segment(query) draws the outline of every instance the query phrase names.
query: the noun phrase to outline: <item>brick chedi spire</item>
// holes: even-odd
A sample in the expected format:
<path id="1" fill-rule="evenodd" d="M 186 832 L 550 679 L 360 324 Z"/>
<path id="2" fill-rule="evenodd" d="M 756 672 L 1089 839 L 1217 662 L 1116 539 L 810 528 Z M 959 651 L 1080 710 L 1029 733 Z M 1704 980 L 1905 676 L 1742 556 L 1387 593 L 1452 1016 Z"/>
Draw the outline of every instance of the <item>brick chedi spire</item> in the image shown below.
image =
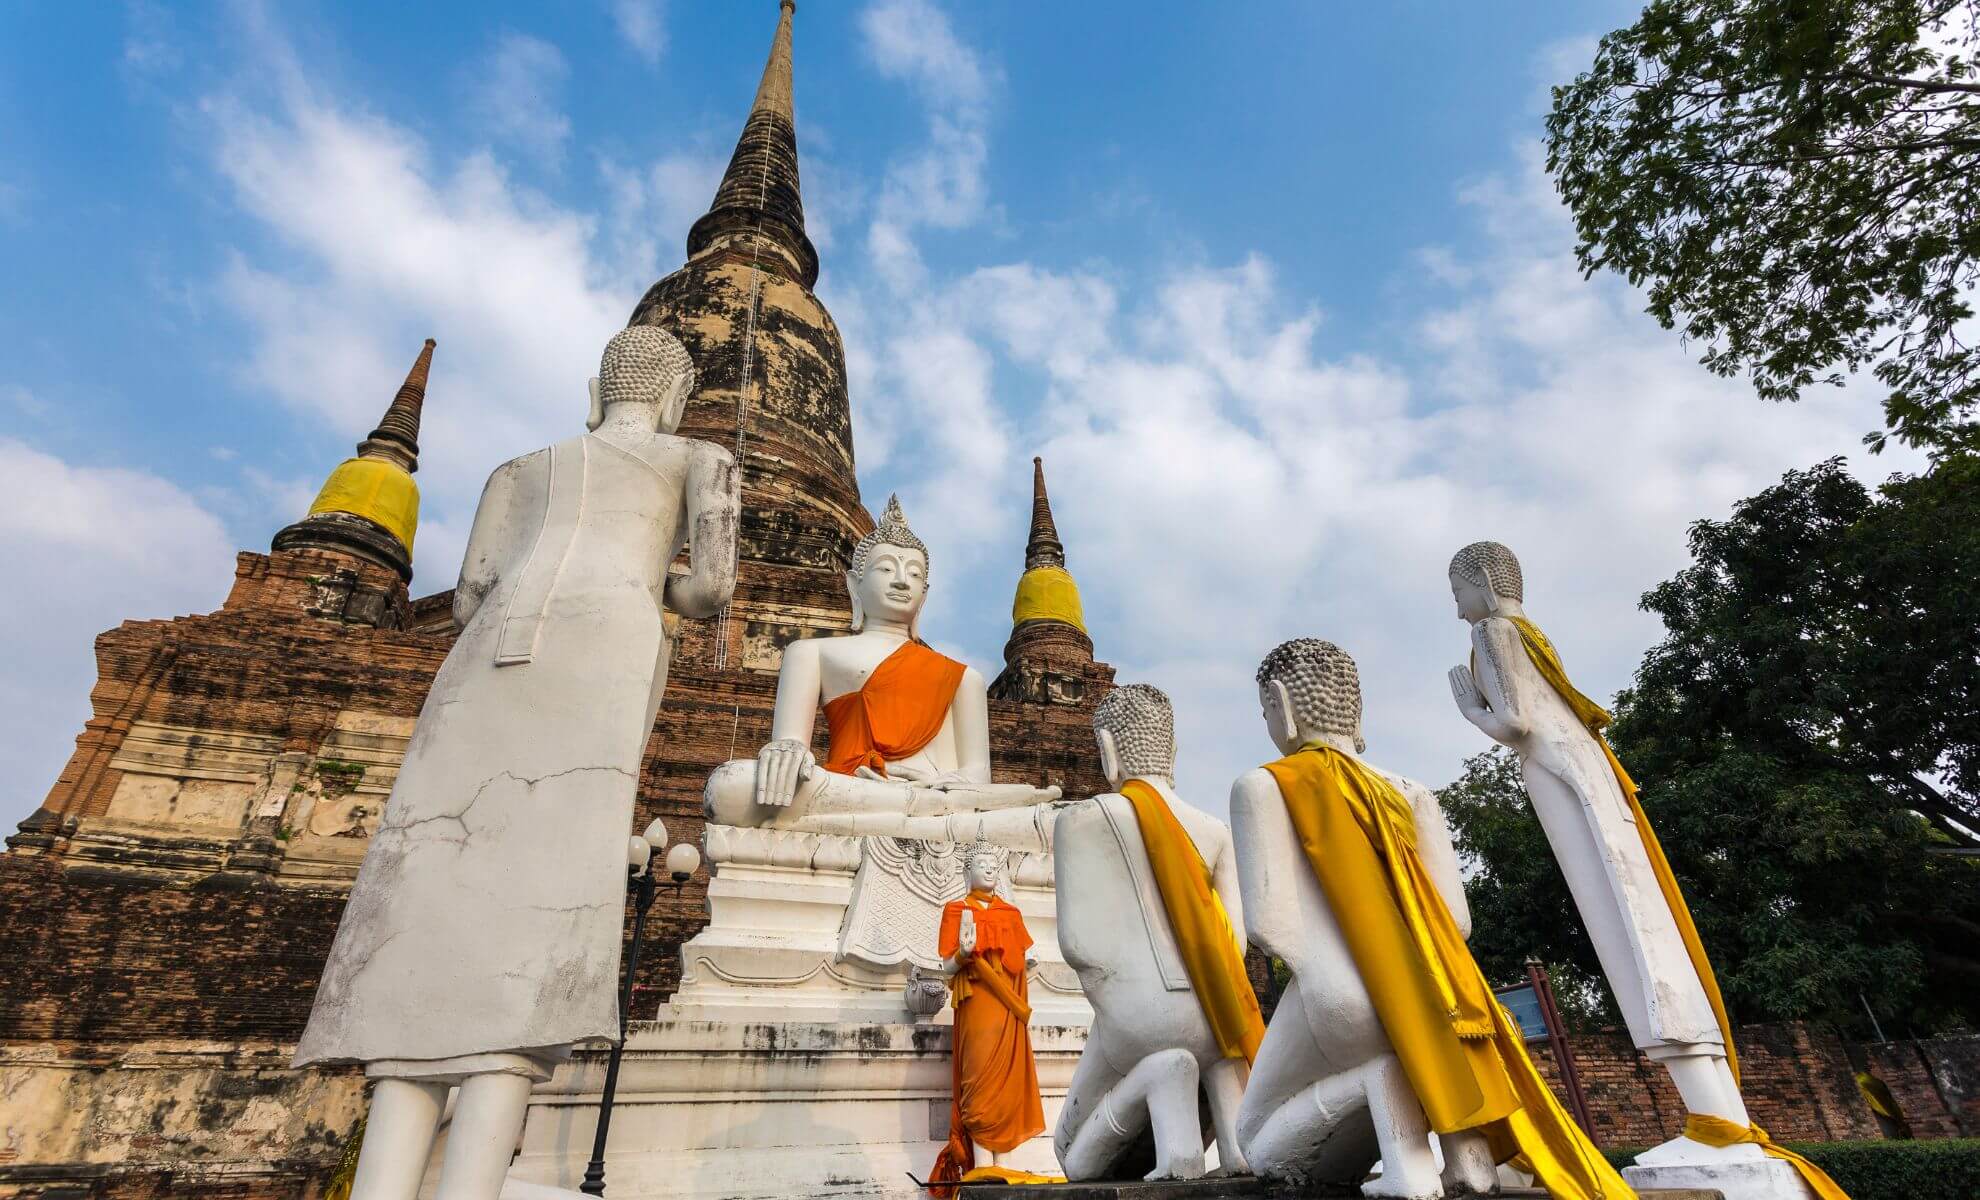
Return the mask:
<path id="1" fill-rule="evenodd" d="M 810 290 L 818 276 L 817 255 L 805 233 L 793 112 L 793 2 L 782 0 L 764 72 L 727 170 L 708 210 L 687 234 L 687 263 L 648 289 L 629 322 L 655 325 L 675 335 L 693 356 L 697 380 L 678 433 L 730 449 L 741 469 L 742 493 L 737 591 L 707 644 L 690 635 L 677 652 L 682 668 L 706 652 L 706 666 L 774 670 L 784 643 L 803 632 L 843 632 L 851 614 L 844 579 L 854 541 L 874 526 L 858 495 L 843 344 L 832 318 Z M 767 0 L 724 7 L 723 12 L 769 12 Z"/>
<path id="2" fill-rule="evenodd" d="M 819 269 L 818 256 L 806 233 L 800 189 L 792 89 L 792 23 L 795 0 L 781 0 L 779 22 L 765 69 L 742 133 L 710 209 L 689 231 L 687 248 L 690 260 L 728 242 L 747 242 L 807 289 L 815 286 Z"/>
<path id="3" fill-rule="evenodd" d="M 1085 697 L 1088 678 L 1112 674 L 1095 663 L 1093 644 L 1084 623 L 1083 606 L 1077 585 L 1066 567 L 1065 551 L 1053 518 L 1040 458 L 1033 458 L 1032 514 L 1025 555 L 1025 570 L 1017 584 L 1012 611 L 1013 631 L 1004 649 L 1005 667 L 989 689 L 992 696 L 1041 702 L 1075 702 Z"/>
<path id="4" fill-rule="evenodd" d="M 275 550 L 306 548 L 340 552 L 393 569 L 403 581 L 411 578 L 413 545 L 417 524 L 420 493 L 410 474 L 417 470 L 419 426 L 435 341 L 429 337 L 378 426 L 357 446 L 357 454 L 334 469 L 304 518 L 277 532 L 272 544 Z"/>
<path id="5" fill-rule="evenodd" d="M 379 424 L 358 447 L 359 456 L 384 459 L 396 462 L 409 474 L 418 470 L 418 433 L 435 340 L 427 338 L 411 370 Z"/>
<path id="6" fill-rule="evenodd" d="M 1026 572 L 1043 567 L 1065 568 L 1064 546 L 1059 539 L 1051 511 L 1042 468 L 1042 458 L 1034 456 L 1033 493 L 1031 525 L 1025 560 Z"/>

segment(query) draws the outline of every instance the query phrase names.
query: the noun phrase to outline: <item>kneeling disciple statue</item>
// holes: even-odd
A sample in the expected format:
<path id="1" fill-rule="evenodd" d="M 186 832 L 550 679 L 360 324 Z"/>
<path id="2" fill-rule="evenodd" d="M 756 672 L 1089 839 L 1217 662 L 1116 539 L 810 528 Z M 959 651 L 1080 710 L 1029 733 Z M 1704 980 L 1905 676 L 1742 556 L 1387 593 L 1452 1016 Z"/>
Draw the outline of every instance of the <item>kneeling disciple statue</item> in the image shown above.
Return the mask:
<path id="1" fill-rule="evenodd" d="M 1058 1122 L 1054 1145 L 1069 1179 L 1111 1178 L 1132 1144 L 1151 1127 L 1156 1158 L 1146 1179 L 1199 1178 L 1206 1168 L 1198 1095 L 1207 1094 L 1222 1175 L 1248 1173 L 1236 1133 L 1246 1077 L 1265 1031 L 1262 1015 L 1244 964 L 1245 930 L 1235 851 L 1228 828 L 1210 815 L 1181 802 L 1174 789 L 1175 740 L 1173 710 L 1166 695 L 1150 685 L 1116 686 L 1097 706 L 1093 719 L 1103 773 L 1115 791 L 1069 806 L 1057 817 L 1054 850 L 1060 948 L 1076 971 L 1096 1014 Z"/>
<path id="2" fill-rule="evenodd" d="M 1523 575 L 1513 552 L 1497 542 L 1479 542 L 1460 549 L 1449 566 L 1449 580 L 1460 617 L 1471 625 L 1472 663 L 1449 671 L 1453 696 L 1467 721 L 1517 753 L 1527 793 L 1561 869 L 1635 1044 L 1667 1069 L 1689 1114 L 1683 1135 L 1639 1155 L 1629 1177 L 1643 1186 L 1717 1188 L 1730 1200 L 1786 1200 L 1803 1194 L 1802 1182 L 1825 1198 L 1843 1195 L 1819 1168 L 1771 1142 L 1750 1121 L 1741 1096 L 1730 1025 L 1708 957 L 1667 860 L 1638 801 L 1636 786 L 1601 734 L 1611 715 L 1575 688 L 1549 640 L 1523 613 Z"/>
<path id="3" fill-rule="evenodd" d="M 1243 1105 L 1239 1131 L 1247 1161 L 1259 1175 L 1314 1182 L 1350 1182 L 1363 1176 L 1379 1153 L 1382 1173 L 1362 1187 L 1364 1194 L 1415 1198 L 1497 1190 L 1493 1163 L 1518 1156 L 1555 1200 L 1623 1200 L 1631 1191 L 1559 1106 L 1526 1053 L 1522 1037 L 1465 946 L 1468 916 L 1450 834 L 1434 796 L 1420 784 L 1376 770 L 1361 761 L 1361 690 L 1353 659 L 1330 642 L 1300 638 L 1273 649 L 1256 673 L 1267 730 L 1284 757 L 1238 779 L 1232 794 L 1232 819 L 1252 939 L 1287 963 L 1293 976 L 1265 1036 Z M 1440 1134 L 1445 1165 L 1440 1179 L 1427 1139 Z"/>
<path id="4" fill-rule="evenodd" d="M 772 719 L 772 739 L 754 759 L 735 760 L 716 769 L 705 787 L 705 816 L 716 825 L 789 829 L 832 835 L 878 835 L 955 843 L 982 840 L 1027 851 L 1046 849 L 1052 810 L 1038 806 L 1060 798 L 1060 789 L 991 784 L 987 692 L 980 673 L 927 647 L 918 639 L 918 621 L 927 596 L 929 563 L 926 547 L 907 525 L 897 498 L 891 498 L 877 527 L 856 544 L 847 578 L 853 605 L 853 635 L 795 640 L 784 649 Z M 809 749 L 819 711 L 827 720 L 830 750 L 822 765 Z"/>
<path id="5" fill-rule="evenodd" d="M 436 1195 L 442 1200 L 490 1200 L 497 1195 L 517 1144 L 529 1091 L 578 1040 L 615 1038 L 627 855 L 641 761 L 665 687 L 670 649 L 662 607 L 691 618 L 715 614 L 729 599 L 735 583 L 738 478 L 731 456 L 715 445 L 673 436 L 695 377 L 687 350 L 664 330 L 636 325 L 608 342 L 595 388 L 591 432 L 506 463 L 491 475 L 473 522 L 453 609 L 459 635 L 435 679 L 383 815 L 349 896 L 295 1064 L 362 1063 L 375 1085 L 352 1200 L 412 1200 L 420 1187 L 449 1085 L 461 1089 Z M 667 568 L 685 546 L 692 570 L 672 575 Z"/>
<path id="6" fill-rule="evenodd" d="M 1026 980 L 1032 942 L 1019 909 L 997 895 L 1004 853 L 985 844 L 971 849 L 966 862 L 967 895 L 944 906 L 937 940 L 945 971 L 951 972 L 951 998 L 955 1012 L 952 1030 L 952 1100 L 947 1141 L 931 1173 L 931 1183 L 992 1180 L 1008 1183 L 1041 1181 L 1042 1177 L 1005 1167 L 1002 1157 L 1045 1130 L 1041 1098 L 1027 1022 L 1031 1014 Z"/>

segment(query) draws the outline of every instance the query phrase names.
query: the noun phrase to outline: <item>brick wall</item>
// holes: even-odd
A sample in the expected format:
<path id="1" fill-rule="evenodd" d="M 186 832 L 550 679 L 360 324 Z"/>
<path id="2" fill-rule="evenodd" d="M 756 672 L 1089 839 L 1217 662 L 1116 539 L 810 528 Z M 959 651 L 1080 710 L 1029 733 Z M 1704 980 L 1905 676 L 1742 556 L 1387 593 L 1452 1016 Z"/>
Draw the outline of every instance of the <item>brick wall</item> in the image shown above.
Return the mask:
<path id="1" fill-rule="evenodd" d="M 1889 1087 L 1916 1138 L 1980 1136 L 1980 1035 L 1864 1044 L 1855 1047 L 1870 1070 Z"/>
<path id="2" fill-rule="evenodd" d="M 1743 1071 L 1742 1086 L 1752 1119 L 1776 1139 L 1811 1141 L 1875 1138 L 1880 1136 L 1874 1117 L 1855 1088 L 1848 1054 L 1842 1039 L 1828 1028 L 1798 1022 L 1740 1027 L 1736 1032 Z M 1605 1032 L 1572 1036 L 1568 1043 L 1589 1102 L 1596 1141 L 1604 1147 L 1647 1147 L 1679 1134 L 1685 1110 L 1666 1072 L 1638 1052 L 1624 1032 Z M 1540 1070 L 1566 1104 L 1552 1050 L 1543 1040 L 1527 1047 Z"/>

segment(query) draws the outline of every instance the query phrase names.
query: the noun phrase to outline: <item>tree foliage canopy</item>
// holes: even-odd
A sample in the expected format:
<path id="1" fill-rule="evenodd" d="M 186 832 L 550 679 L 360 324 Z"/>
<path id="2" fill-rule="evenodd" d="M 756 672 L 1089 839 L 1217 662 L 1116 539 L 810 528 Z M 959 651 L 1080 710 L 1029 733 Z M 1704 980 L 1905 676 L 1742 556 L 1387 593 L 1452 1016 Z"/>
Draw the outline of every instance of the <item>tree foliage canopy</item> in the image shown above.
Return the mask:
<path id="1" fill-rule="evenodd" d="M 1583 269 L 1611 268 L 1648 289 L 1650 313 L 1704 346 L 1703 363 L 1720 375 L 1747 375 L 1765 399 L 1796 400 L 1807 387 L 1868 367 L 1886 387 L 1886 431 L 1868 439 L 1878 449 L 1889 434 L 1937 452 L 1980 446 L 1980 360 L 1967 340 L 1980 234 L 1980 91 L 1980 0 L 1652 0 L 1636 24 L 1603 37 L 1591 69 L 1555 91 L 1548 127 L 1548 166 L 1576 221 Z"/>
<path id="2" fill-rule="evenodd" d="M 1736 1020 L 1817 1017 L 1859 1024 L 1861 992 L 1884 1019 L 1931 1030 L 1980 1022 L 1980 861 L 1946 852 L 1974 845 L 1980 801 L 1980 457 L 1952 455 L 1927 476 L 1894 478 L 1873 495 L 1831 460 L 1742 502 L 1727 521 L 1699 521 L 1690 533 L 1694 564 L 1644 597 L 1668 628 L 1618 702 L 1611 742 L 1642 787 L 1642 801 L 1688 896 Z M 1528 953 L 1600 976 L 1557 869 L 1525 802 L 1515 761 L 1500 753 L 1474 757 L 1462 779 L 1441 792 L 1460 846 L 1480 869 L 1469 883 L 1480 959 L 1495 977 L 1507 976 Z"/>

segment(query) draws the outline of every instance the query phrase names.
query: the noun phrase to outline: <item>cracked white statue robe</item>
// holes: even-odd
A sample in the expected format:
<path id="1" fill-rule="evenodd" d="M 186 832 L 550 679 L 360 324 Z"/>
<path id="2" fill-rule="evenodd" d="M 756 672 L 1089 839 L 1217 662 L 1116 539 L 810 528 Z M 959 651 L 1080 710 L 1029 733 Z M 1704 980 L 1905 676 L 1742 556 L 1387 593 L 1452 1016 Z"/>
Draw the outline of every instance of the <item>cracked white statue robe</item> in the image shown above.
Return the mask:
<path id="1" fill-rule="evenodd" d="M 668 651 L 661 606 L 667 565 L 680 545 L 683 479 L 589 434 L 514 461 L 489 483 L 470 540 L 464 586 L 479 560 L 491 567 L 492 584 L 436 676 L 381 822 L 354 884 L 296 1058 L 297 1065 L 349 1061 L 414 1063 L 502 1052 L 551 1052 L 580 1040 L 615 1037 L 628 839 L 641 760 L 665 683 Z"/>

